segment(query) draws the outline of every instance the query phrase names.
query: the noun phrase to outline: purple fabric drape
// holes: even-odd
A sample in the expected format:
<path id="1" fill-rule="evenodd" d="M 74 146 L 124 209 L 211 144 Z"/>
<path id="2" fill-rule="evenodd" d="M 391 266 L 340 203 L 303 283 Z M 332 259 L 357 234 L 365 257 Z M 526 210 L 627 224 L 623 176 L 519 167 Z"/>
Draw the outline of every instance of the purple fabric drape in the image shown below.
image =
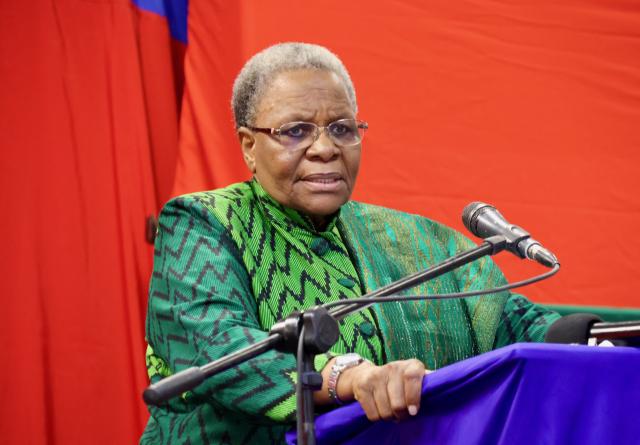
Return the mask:
<path id="1" fill-rule="evenodd" d="M 465 444 L 601 444 L 605 443 L 640 444 L 640 348 L 594 348 L 582 346 L 531 344 L 517 344 L 457 363 L 427 375 L 424 381 L 421 409 L 417 417 L 398 423 L 381 421 L 373 424 L 367 420 L 359 404 L 354 403 L 318 417 L 316 421 L 318 444 Z M 295 443 L 295 431 L 287 435 L 288 443 Z"/>

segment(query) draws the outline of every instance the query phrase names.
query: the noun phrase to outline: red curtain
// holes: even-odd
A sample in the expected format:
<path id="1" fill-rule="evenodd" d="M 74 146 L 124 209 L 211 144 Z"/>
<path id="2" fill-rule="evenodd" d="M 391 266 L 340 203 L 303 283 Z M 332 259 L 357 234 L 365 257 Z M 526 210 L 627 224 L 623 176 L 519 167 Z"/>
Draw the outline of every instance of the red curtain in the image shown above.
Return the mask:
<path id="1" fill-rule="evenodd" d="M 283 41 L 302 41 L 326 45 L 343 59 L 355 83 L 361 118 L 371 124 L 363 145 L 363 161 L 354 199 L 424 215 L 466 232 L 460 220 L 461 209 L 472 200 L 493 203 L 512 222 L 523 226 L 558 255 L 564 267 L 555 278 L 523 291 L 538 302 L 638 307 L 635 291 L 640 285 L 640 267 L 631 254 L 640 246 L 635 235 L 640 222 L 640 4 L 626 0 L 598 1 L 594 0 L 490 2 L 480 1 L 409 0 L 389 2 L 354 1 L 296 2 L 292 1 L 224 2 L 192 0 L 189 18 L 190 43 L 185 63 L 188 81 L 190 112 L 182 116 L 182 135 L 174 194 L 216 187 L 247 178 L 231 122 L 229 103 L 232 80 L 246 59 L 264 47 Z M 537 267 L 504 254 L 496 259 L 510 279 L 522 278 L 540 272 Z"/>
<path id="2" fill-rule="evenodd" d="M 3 359 L 0 368 L 0 442 L 10 444 L 134 444 L 148 418 L 139 395 L 147 383 L 144 361 L 144 318 L 153 247 L 145 241 L 145 220 L 157 213 L 159 203 L 167 200 L 172 183 L 177 143 L 177 92 L 172 67 L 174 53 L 165 18 L 138 10 L 128 1 L 85 1 L 59 0 L 52 2 L 3 1 L 0 5 L 0 79 L 3 87 L 0 132 L 2 139 L 0 174 L 3 211 L 0 226 L 7 239 L 0 261 L 0 293 L 3 299 L 3 322 L 0 328 L 0 347 Z"/>
<path id="3" fill-rule="evenodd" d="M 465 204 L 476 199 L 494 204 L 512 221 L 522 225 L 558 254 L 564 265 L 558 277 L 523 292 L 541 302 L 638 307 L 635 290 L 640 284 L 640 269 L 632 254 L 640 246 L 635 233 L 640 221 L 640 38 L 640 7 L 633 1 L 497 2 L 414 0 L 386 2 L 328 0 L 323 2 L 190 0 L 189 5 L 189 41 L 182 66 L 183 47 L 170 37 L 166 17 L 134 6 L 130 0 L 67 0 L 24 2 L 0 2 L 0 80 L 2 84 L 0 189 L 3 211 L 0 228 L 9 240 L 0 259 L 4 320 L 0 329 L 0 344 L 4 359 L 0 371 L 0 442 L 26 444 L 135 443 L 148 416 L 139 396 L 146 383 L 144 361 L 144 318 L 153 247 L 145 241 L 145 223 L 171 195 L 224 185 L 247 178 L 234 132 L 229 105 L 231 84 L 242 63 L 257 50 L 280 41 L 304 41 L 324 44 L 341 56 L 355 81 L 362 117 L 371 125 L 364 144 L 361 174 L 354 198 L 428 216 L 463 230 L 458 216 Z M 536 273 L 539 269 L 505 254 L 497 259 L 512 279 Z"/>

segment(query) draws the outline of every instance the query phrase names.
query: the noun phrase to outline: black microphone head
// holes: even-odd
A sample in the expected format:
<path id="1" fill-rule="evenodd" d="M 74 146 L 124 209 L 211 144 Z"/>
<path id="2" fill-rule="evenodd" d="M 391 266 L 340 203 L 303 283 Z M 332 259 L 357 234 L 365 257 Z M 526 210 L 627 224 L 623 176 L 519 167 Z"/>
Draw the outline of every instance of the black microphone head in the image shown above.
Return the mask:
<path id="1" fill-rule="evenodd" d="M 603 320 L 596 315 L 588 313 L 575 313 L 564 316 L 553 323 L 550 327 L 545 336 L 545 343 L 561 343 L 570 344 L 574 343 L 583 344 L 587 344 L 590 335 L 590 331 L 593 324 Z"/>
<path id="2" fill-rule="evenodd" d="M 492 208 L 494 207 L 490 205 L 482 202 L 475 201 L 470 203 L 463 209 L 462 218 L 463 223 L 466 228 L 472 233 L 477 236 L 478 236 L 474 226 L 475 226 L 474 222 L 479 214 L 479 210 L 486 207 Z"/>

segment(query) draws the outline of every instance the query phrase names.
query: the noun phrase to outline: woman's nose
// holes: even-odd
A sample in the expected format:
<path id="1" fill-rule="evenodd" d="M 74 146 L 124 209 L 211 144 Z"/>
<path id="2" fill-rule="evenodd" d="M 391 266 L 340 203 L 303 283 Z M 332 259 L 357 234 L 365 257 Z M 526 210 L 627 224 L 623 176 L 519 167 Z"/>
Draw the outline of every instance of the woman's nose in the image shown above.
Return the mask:
<path id="1" fill-rule="evenodd" d="M 326 161 L 330 160 L 339 155 L 340 149 L 328 135 L 327 127 L 320 127 L 318 130 L 319 134 L 314 142 L 307 150 L 306 155 L 312 157 L 319 157 Z"/>

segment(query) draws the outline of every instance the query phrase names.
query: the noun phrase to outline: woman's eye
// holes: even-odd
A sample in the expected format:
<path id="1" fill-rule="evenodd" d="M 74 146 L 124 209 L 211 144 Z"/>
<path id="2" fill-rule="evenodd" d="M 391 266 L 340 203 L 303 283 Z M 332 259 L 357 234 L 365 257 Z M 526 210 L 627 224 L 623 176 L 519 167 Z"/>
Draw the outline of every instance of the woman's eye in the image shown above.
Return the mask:
<path id="1" fill-rule="evenodd" d="M 288 137 L 296 138 L 300 138 L 306 136 L 308 132 L 306 128 L 302 125 L 297 125 L 283 131 L 282 134 Z"/>
<path id="2" fill-rule="evenodd" d="M 331 126 L 331 133 L 337 136 L 343 136 L 352 132 L 352 130 L 349 126 L 342 124 L 335 124 Z"/>

